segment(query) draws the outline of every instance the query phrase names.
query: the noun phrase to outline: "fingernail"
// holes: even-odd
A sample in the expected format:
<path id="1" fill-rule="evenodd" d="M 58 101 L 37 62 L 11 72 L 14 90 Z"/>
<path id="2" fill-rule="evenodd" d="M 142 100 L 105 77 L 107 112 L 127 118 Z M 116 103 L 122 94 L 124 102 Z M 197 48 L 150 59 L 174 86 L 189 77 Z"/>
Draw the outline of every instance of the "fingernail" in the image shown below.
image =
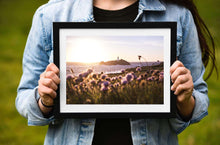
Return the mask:
<path id="1" fill-rule="evenodd" d="M 175 90 L 174 94 L 177 95 Z"/>

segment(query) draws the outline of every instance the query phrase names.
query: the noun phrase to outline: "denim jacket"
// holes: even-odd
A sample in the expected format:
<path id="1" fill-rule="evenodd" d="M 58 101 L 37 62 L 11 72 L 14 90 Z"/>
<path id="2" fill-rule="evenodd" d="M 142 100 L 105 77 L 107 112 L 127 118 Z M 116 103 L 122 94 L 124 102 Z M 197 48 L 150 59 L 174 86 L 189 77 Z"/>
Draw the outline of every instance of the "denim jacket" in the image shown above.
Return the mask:
<path id="1" fill-rule="evenodd" d="M 48 131 L 46 135 L 44 145 L 91 145 L 94 133 L 94 128 L 96 119 L 72 119 L 56 120 L 53 116 L 49 118 L 45 118 L 38 107 L 37 101 L 39 97 L 38 90 L 38 83 L 39 77 L 49 63 L 53 62 L 53 45 L 52 22 L 94 22 L 92 0 L 50 0 L 48 3 L 40 7 L 36 12 L 34 16 L 32 26 L 27 41 L 23 57 L 23 74 L 18 89 L 16 101 L 16 107 L 18 112 L 28 120 L 28 125 L 37 126 L 49 125 Z M 157 21 L 173 21 L 177 22 L 177 57 L 191 72 L 193 78 L 194 86 L 193 95 L 195 99 L 195 107 L 191 119 L 186 122 L 177 114 L 177 118 L 165 119 L 135 119 L 131 118 L 130 120 L 132 140 L 134 145 L 178 145 L 178 140 L 177 135 L 183 131 L 188 126 L 193 123 L 198 122 L 205 116 L 208 114 L 207 109 L 209 104 L 209 100 L 207 94 L 207 86 L 203 79 L 203 75 L 205 70 L 201 58 L 201 52 L 196 28 L 190 11 L 183 7 L 157 0 L 139 0 L 139 12 L 134 22 Z"/>

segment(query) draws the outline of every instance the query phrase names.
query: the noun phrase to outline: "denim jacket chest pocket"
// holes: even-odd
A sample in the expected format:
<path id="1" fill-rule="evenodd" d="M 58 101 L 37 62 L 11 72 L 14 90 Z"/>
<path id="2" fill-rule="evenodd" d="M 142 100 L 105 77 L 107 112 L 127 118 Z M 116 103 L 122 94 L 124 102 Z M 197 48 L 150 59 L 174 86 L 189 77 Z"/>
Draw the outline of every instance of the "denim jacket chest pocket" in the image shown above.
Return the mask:
<path id="1" fill-rule="evenodd" d="M 45 47 L 45 49 L 44 49 L 49 59 L 48 58 L 49 63 L 53 63 L 54 62 L 53 57 L 53 41 L 50 41 Z"/>
<path id="2" fill-rule="evenodd" d="M 42 22 L 43 31 L 43 35 L 44 35 L 42 39 L 45 39 L 43 40 L 44 44 L 44 49 L 49 59 L 48 58 L 49 62 L 49 63 L 53 63 L 54 62 L 53 59 L 53 33 L 52 28 L 54 28 L 50 26 L 53 26 L 53 23 L 47 18 L 46 17 L 44 14 L 42 17 L 43 21 Z"/>

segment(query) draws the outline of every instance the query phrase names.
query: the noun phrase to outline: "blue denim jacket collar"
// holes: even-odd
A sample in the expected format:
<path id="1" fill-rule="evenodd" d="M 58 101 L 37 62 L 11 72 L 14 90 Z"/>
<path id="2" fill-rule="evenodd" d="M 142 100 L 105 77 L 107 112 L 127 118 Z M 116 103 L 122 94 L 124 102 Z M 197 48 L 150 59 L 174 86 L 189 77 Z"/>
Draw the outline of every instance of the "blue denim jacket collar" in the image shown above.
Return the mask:
<path id="1" fill-rule="evenodd" d="M 158 0 L 140 0 L 139 5 L 139 9 L 141 9 L 145 11 L 165 11 L 166 9 L 166 7 Z"/>
<path id="2" fill-rule="evenodd" d="M 78 11 L 78 13 L 81 13 L 80 18 L 74 18 L 74 20 L 81 21 L 94 21 L 93 10 L 93 0 L 88 0 L 86 1 L 87 5 L 85 5 L 85 1 L 83 0 L 79 0 L 81 1 L 76 1 L 74 2 L 78 4 L 74 8 L 75 11 Z M 140 14 L 144 11 L 165 11 L 166 9 L 166 7 L 158 0 L 140 0 L 139 3 L 139 14 Z M 50 0 L 51 3 L 57 1 L 62 1 L 60 0 Z"/>

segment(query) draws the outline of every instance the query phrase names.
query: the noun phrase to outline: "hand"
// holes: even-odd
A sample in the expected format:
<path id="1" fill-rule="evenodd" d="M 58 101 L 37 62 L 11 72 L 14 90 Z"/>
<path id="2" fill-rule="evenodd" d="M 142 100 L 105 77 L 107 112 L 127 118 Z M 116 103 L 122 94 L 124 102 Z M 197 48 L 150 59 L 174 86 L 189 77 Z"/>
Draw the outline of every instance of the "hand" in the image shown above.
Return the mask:
<path id="1" fill-rule="evenodd" d="M 177 95 L 177 107 L 179 111 L 181 116 L 188 119 L 190 118 L 193 110 L 194 109 L 195 101 L 192 95 L 193 89 L 194 88 L 193 81 L 190 70 L 189 70 L 179 61 L 175 61 L 173 65 L 172 65 L 170 69 L 171 79 L 173 83 L 172 87 L 171 85 L 171 90 L 174 91 L 174 94 Z"/>
<path id="2" fill-rule="evenodd" d="M 57 85 L 60 83 L 59 74 L 59 70 L 54 63 L 50 63 L 47 67 L 45 71 L 40 75 L 40 80 L 38 82 L 38 90 L 40 97 L 40 101 L 38 103 L 42 112 L 45 113 L 47 113 L 53 109 L 45 107 L 42 104 L 42 103 L 47 106 L 53 106 L 54 102 L 54 100 L 56 97 L 57 96 L 56 91 L 58 87 Z"/>

